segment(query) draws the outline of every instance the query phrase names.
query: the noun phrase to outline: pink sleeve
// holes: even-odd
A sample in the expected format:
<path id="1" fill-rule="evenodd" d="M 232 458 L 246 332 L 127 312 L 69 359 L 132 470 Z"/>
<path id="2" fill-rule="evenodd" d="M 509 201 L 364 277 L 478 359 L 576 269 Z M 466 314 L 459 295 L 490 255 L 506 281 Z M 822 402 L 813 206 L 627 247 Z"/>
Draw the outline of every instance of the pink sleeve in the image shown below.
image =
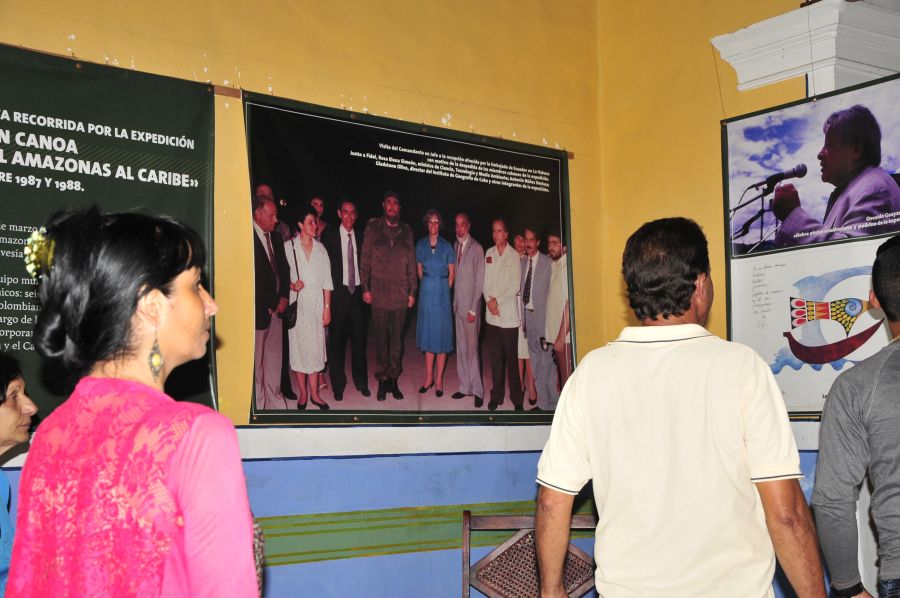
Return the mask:
<path id="1" fill-rule="evenodd" d="M 216 596 L 255 597 L 259 596 L 253 553 L 253 537 L 252 520 L 236 434 L 231 422 L 219 414 L 211 412 L 198 416 L 172 460 L 170 482 L 184 517 L 185 572 L 192 597 L 212 597 Z"/>

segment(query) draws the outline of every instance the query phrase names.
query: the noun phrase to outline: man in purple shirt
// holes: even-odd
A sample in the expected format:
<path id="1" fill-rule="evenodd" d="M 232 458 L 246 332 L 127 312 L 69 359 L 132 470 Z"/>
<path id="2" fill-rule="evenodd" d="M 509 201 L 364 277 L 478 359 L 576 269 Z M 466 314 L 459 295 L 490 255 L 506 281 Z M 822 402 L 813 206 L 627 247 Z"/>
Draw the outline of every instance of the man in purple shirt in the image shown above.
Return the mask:
<path id="1" fill-rule="evenodd" d="M 822 223 L 813 217 L 801 206 L 798 192 L 791 183 L 775 189 L 772 210 L 782 224 L 775 238 L 775 247 L 784 247 L 879 234 L 899 229 L 898 220 L 900 216 L 900 189 L 890 174 L 879 167 L 881 160 L 881 134 L 878 122 L 865 106 L 857 105 L 830 115 L 823 126 L 825 137 L 824 145 L 817 156 L 820 162 L 822 180 L 836 186 L 829 198 Z"/>

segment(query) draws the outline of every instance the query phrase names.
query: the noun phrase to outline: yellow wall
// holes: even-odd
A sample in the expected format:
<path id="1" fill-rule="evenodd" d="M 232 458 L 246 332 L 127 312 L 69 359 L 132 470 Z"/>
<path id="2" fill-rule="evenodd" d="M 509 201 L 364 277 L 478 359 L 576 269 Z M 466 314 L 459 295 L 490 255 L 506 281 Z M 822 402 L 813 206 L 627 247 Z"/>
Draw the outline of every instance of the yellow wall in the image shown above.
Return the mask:
<path id="1" fill-rule="evenodd" d="M 599 58 L 601 174 L 601 237 L 605 251 L 596 255 L 607 283 L 604 289 L 604 319 L 580 333 L 581 349 L 614 338 L 630 317 L 618 271 L 625 239 L 643 222 L 660 217 L 680 215 L 695 219 L 704 229 L 709 240 L 713 278 L 719 292 L 708 325 L 715 334 L 726 335 L 723 209 L 719 120 L 805 97 L 805 85 L 802 78 L 742 93 L 737 91 L 736 74 L 711 45 L 709 39 L 798 8 L 798 0 L 756 0 L 752 2 L 695 0 L 643 2 L 599 1 Z"/>
<path id="2" fill-rule="evenodd" d="M 164 0 L 143 3 L 102 1 L 0 0 L 0 42 L 181 78 L 203 81 L 435 126 L 449 116 L 450 128 L 568 150 L 575 154 L 570 171 L 577 334 L 581 354 L 615 336 L 629 318 L 619 274 L 619 258 L 626 236 L 646 220 L 679 213 L 698 220 L 708 233 L 719 296 L 710 323 L 713 332 L 725 334 L 723 225 L 719 120 L 803 97 L 802 79 L 747 93 L 737 93 L 734 72 L 711 47 L 710 38 L 796 8 L 798 0 L 758 0 L 754 2 L 717 2 L 710 0 L 659 0 L 653 3 L 600 0 L 439 0 L 420 2 L 397 0 L 332 2 L 262 0 L 226 3 Z M 218 96 L 216 103 L 216 249 L 220 401 L 222 410 L 237 423 L 246 423 L 251 388 L 253 335 L 248 168 L 240 100 Z"/>

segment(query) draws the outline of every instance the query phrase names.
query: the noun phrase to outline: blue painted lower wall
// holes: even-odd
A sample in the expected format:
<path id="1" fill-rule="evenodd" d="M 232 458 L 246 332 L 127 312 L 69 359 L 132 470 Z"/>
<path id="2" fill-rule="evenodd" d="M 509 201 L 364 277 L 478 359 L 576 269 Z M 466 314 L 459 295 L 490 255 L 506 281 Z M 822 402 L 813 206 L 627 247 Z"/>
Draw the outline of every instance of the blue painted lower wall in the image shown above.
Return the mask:
<path id="1" fill-rule="evenodd" d="M 437 455 L 383 456 L 355 458 L 329 458 L 244 461 L 251 504 L 256 516 L 266 516 L 471 503 L 534 500 L 536 493 L 535 477 L 539 452 L 484 453 Z"/>
<path id="2" fill-rule="evenodd" d="M 534 480 L 539 452 L 496 454 L 468 454 L 270 461 L 245 463 L 254 513 L 260 516 L 468 503 L 534 500 L 536 493 Z M 295 596 L 300 587 L 304 594 L 323 596 L 353 596 L 363 587 L 369 596 L 422 597 L 458 597 L 461 593 L 461 555 L 458 549 L 412 554 L 333 561 L 270 568 L 268 572 L 268 598 Z M 805 476 L 801 483 L 808 500 L 812 490 L 817 452 L 802 451 L 801 466 Z M 793 594 L 783 578 L 776 582 L 776 596 L 790 598 Z M 485 554 L 489 548 L 473 549 L 473 562 Z M 577 542 L 587 552 L 592 553 L 592 540 Z"/>
<path id="3" fill-rule="evenodd" d="M 535 476 L 539 452 L 487 453 L 272 460 L 244 462 L 251 503 L 255 516 L 269 516 L 409 507 L 532 500 L 536 497 Z M 274 567 L 267 569 L 267 598 L 299 596 L 341 597 L 363 595 L 377 597 L 410 597 L 455 598 L 461 595 L 461 550 L 441 551 L 329 561 Z M 488 552 L 489 548 L 473 549 L 473 562 Z M 592 541 L 580 542 L 583 548 L 590 549 Z M 472 596 L 482 596 L 473 589 Z"/>
<path id="4" fill-rule="evenodd" d="M 536 493 L 534 478 L 539 452 L 422 455 L 244 461 L 251 504 L 254 514 L 260 517 L 408 507 L 534 500 Z M 267 598 L 302 596 L 342 597 L 349 596 L 431 598 L 456 597 L 461 595 L 461 553 L 458 549 L 339 560 L 270 567 L 267 572 Z M 804 450 L 801 454 L 801 464 L 805 477 L 802 484 L 808 500 L 813 484 L 817 452 Z M 19 470 L 6 470 L 15 495 L 18 487 Z M 475 548 L 473 552 L 473 561 L 487 552 L 489 548 Z M 784 591 L 776 582 L 776 596 L 791 597 L 790 590 Z M 592 541 L 584 540 L 577 543 L 591 553 Z"/>

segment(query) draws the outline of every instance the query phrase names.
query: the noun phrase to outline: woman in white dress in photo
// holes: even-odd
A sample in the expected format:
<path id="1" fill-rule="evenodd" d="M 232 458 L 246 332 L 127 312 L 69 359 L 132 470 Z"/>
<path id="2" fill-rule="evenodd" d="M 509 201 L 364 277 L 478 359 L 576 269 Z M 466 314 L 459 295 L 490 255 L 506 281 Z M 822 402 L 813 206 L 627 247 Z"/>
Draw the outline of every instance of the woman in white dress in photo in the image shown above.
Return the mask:
<path id="1" fill-rule="evenodd" d="M 298 409 L 306 409 L 308 400 L 322 410 L 329 410 L 329 405 L 319 397 L 319 372 L 325 367 L 326 355 L 325 328 L 331 321 L 330 300 L 333 287 L 328 254 L 323 245 L 314 239 L 318 230 L 318 219 L 315 211 L 311 208 L 300 211 L 297 223 L 300 232 L 285 244 L 286 257 L 290 268 L 290 303 L 297 302 L 297 316 L 295 326 L 289 330 L 289 351 L 290 365 L 298 390 Z"/>

